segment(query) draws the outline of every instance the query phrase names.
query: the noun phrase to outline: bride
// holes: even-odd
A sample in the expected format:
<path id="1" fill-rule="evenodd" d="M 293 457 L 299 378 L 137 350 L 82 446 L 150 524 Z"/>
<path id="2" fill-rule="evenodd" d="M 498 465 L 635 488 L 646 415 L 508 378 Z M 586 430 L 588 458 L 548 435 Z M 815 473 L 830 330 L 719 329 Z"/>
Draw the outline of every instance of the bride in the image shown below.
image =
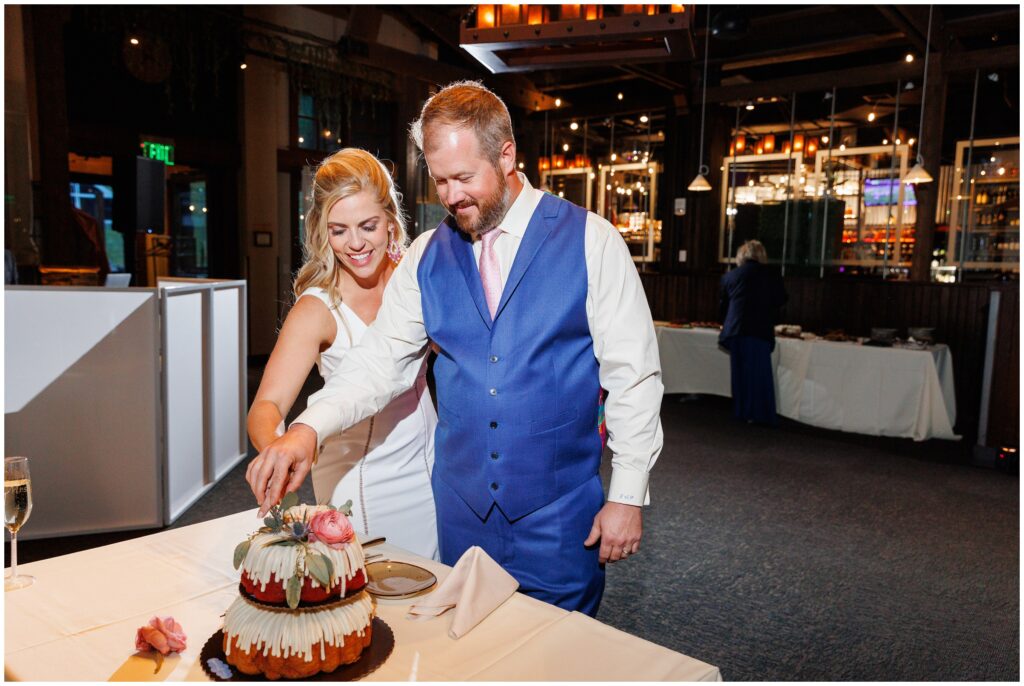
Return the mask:
<path id="1" fill-rule="evenodd" d="M 260 452 L 284 431 L 284 418 L 290 411 L 314 362 L 325 380 L 350 348 L 356 345 L 377 314 L 385 288 L 408 240 L 398 193 L 387 170 L 373 155 L 361 149 L 345 148 L 331 155 L 318 167 L 313 184 L 312 205 L 305 220 L 304 263 L 294 282 L 296 301 L 284 322 L 248 416 L 249 439 Z M 427 388 L 424 365 L 412 389 L 395 398 L 377 414 L 343 432 L 325 439 L 311 471 L 316 502 L 340 505 L 352 500 L 352 524 L 360 534 L 385 535 L 389 542 L 428 558 L 438 559 L 435 507 L 430 483 L 436 415 Z M 258 456 L 248 466 L 246 477 L 251 485 L 260 465 Z"/>

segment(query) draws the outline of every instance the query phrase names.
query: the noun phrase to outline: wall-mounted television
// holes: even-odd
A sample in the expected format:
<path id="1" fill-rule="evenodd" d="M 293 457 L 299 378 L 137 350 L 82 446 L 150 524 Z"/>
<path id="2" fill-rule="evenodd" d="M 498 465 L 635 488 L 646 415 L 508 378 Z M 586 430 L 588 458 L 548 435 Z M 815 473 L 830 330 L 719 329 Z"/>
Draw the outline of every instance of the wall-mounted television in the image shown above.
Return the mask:
<path id="1" fill-rule="evenodd" d="M 864 179 L 864 206 L 883 206 L 898 203 L 899 180 L 885 178 L 881 179 Z M 909 184 L 904 184 L 903 201 L 904 206 L 916 206 L 917 202 L 913 186 Z"/>

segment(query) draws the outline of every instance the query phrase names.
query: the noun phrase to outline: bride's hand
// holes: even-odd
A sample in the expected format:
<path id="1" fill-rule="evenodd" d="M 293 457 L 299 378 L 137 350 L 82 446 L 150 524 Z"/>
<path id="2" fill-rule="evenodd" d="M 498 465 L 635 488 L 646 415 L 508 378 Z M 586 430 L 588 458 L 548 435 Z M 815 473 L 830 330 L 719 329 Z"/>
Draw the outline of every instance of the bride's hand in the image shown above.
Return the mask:
<path id="1" fill-rule="evenodd" d="M 257 457 L 250 462 L 246 472 L 246 478 L 260 506 L 261 517 L 288 492 L 298 490 L 311 468 L 316 447 L 316 433 L 312 428 L 302 424 L 295 424 L 282 436 L 264 448 Z"/>

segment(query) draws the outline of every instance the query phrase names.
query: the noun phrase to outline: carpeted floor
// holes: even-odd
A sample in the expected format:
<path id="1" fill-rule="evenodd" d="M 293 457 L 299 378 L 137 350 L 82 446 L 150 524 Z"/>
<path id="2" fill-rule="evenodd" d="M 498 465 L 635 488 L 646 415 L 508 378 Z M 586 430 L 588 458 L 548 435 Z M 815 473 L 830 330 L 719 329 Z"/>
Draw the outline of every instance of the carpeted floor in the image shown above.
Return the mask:
<path id="1" fill-rule="evenodd" d="M 599 619 L 622 630 L 719 666 L 725 680 L 1019 680 L 1019 481 L 1016 476 L 970 467 L 964 445 L 939 441 L 920 444 L 818 430 L 786 421 L 775 430 L 734 422 L 727 399 L 704 397 L 687 403 L 669 395 L 661 412 L 667 443 L 652 478 L 652 504 L 645 512 L 645 536 L 641 554 L 609 567 L 607 588 Z M 183 526 L 252 507 L 256 503 L 244 481 L 243 463 L 173 524 Z M 135 533 L 20 542 L 20 559 L 26 562 L 147 533 Z M 250 374 L 250 394 L 257 388 L 259 371 Z M 312 377 L 306 391 L 320 383 Z"/>
<path id="2" fill-rule="evenodd" d="M 733 422 L 726 399 L 706 398 L 685 405 L 666 399 L 662 414 L 667 443 L 652 479 L 652 505 L 647 511 L 643 554 L 609 569 L 607 593 L 598 618 L 621 629 L 719 666 L 726 680 L 1019 680 L 1019 478 L 964 465 L 963 449 L 948 441 L 923 444 L 821 431 L 786 421 L 777 431 Z"/>

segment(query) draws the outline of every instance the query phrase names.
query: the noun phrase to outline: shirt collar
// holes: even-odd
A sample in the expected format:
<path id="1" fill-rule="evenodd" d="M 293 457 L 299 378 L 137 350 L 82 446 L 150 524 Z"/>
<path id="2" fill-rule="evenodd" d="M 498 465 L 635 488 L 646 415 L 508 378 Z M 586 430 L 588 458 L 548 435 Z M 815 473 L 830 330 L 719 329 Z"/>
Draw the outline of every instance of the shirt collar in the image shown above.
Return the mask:
<path id="1" fill-rule="evenodd" d="M 543 192 L 533 188 L 526 176 L 520 172 L 516 172 L 519 179 L 523 186 L 518 196 L 509 209 L 498 227 L 503 231 L 521 239 L 524 235 L 528 225 L 543 196 Z"/>

